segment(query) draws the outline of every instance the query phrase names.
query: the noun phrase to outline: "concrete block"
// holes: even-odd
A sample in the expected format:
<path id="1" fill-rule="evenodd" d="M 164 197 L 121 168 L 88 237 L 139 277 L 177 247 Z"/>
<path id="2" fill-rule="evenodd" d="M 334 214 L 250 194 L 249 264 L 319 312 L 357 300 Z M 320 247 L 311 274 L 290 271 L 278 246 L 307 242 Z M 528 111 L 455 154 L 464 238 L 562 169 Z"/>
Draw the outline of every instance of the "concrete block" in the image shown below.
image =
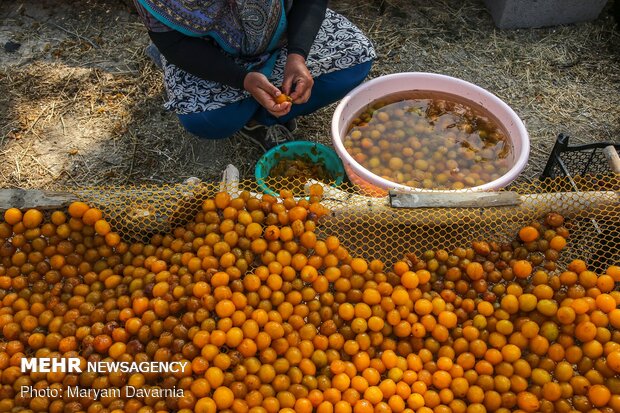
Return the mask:
<path id="1" fill-rule="evenodd" d="M 497 27 L 502 29 L 531 28 L 583 22 L 596 19 L 608 0 L 484 0 L 487 7 Z"/>

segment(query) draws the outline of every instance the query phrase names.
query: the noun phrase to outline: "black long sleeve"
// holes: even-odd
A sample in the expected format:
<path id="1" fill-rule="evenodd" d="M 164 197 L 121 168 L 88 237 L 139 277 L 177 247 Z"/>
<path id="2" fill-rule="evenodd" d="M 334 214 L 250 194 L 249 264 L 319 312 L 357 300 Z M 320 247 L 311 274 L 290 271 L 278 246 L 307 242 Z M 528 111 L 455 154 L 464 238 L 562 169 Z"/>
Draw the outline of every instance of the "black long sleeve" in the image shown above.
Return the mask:
<path id="1" fill-rule="evenodd" d="M 325 17 L 328 0 L 298 0 L 294 1 L 288 16 L 287 37 L 288 35 L 288 52 L 300 54 L 305 58 L 308 54 L 320 27 Z"/>
<path id="2" fill-rule="evenodd" d="M 149 32 L 149 37 L 169 62 L 198 77 L 214 81 L 231 86 L 238 89 L 243 89 L 243 83 L 247 71 L 235 62 L 233 58 L 227 55 L 216 46 L 204 39 L 187 36 L 177 31 L 157 32 Z"/>
<path id="3" fill-rule="evenodd" d="M 208 40 L 187 36 L 177 31 L 172 31 L 159 32 L 149 31 L 149 35 L 152 41 L 169 62 L 198 77 L 214 81 L 231 86 L 238 89 L 243 89 L 243 83 L 247 72 L 245 68 L 237 64 L 234 59 Z M 328 0 L 295 0 L 288 15 L 287 36 L 288 52 L 299 54 L 306 58 L 308 54 L 324 18 Z"/>

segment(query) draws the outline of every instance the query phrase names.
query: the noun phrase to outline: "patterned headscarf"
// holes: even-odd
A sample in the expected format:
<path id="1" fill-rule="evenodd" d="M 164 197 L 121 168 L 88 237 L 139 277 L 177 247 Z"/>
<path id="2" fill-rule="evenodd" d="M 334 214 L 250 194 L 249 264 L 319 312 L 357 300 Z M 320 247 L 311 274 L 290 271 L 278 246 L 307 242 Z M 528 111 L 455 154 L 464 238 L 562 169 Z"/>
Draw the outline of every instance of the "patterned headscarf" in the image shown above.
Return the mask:
<path id="1" fill-rule="evenodd" d="M 233 55 L 254 56 L 272 51 L 277 45 L 286 28 L 286 8 L 284 0 L 137 0 L 141 5 L 160 21 L 169 27 L 189 36 L 200 37 L 207 36 L 213 38 L 221 48 Z"/>

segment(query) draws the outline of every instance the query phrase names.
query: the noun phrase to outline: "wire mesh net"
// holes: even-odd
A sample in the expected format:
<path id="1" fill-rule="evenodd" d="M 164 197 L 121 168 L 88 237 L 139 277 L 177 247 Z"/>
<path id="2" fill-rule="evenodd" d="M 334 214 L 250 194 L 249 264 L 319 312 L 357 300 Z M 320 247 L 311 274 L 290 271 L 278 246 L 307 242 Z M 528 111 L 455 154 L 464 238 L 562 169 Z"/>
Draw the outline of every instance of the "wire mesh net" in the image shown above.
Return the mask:
<path id="1" fill-rule="evenodd" d="M 585 259 L 591 267 L 600 270 L 620 261 L 620 175 L 589 175 L 581 177 L 566 177 L 513 185 L 505 190 L 517 193 L 520 201 L 517 205 L 500 207 L 454 208 L 449 205 L 433 208 L 390 208 L 388 197 L 373 197 L 350 183 L 336 187 L 324 185 L 323 205 L 329 209 L 329 214 L 321 219 L 317 228 L 319 236 L 337 235 L 353 256 L 393 262 L 407 253 L 421 253 L 431 249 L 442 248 L 448 250 L 469 244 L 475 240 L 510 242 L 522 226 L 544 218 L 551 211 L 565 216 L 570 234 L 569 242 L 560 261 L 565 263 L 576 258 Z M 254 181 L 211 183 L 197 182 L 189 184 L 119 187 L 102 187 L 70 190 L 79 198 L 102 209 L 112 226 L 128 241 L 147 242 L 152 235 L 171 232 L 176 227 L 185 225 L 200 213 L 203 202 L 221 191 L 227 191 L 233 198 L 245 190 L 258 197 L 263 188 L 258 188 Z M 281 187 L 281 182 L 265 181 L 267 187 Z M 303 187 L 303 183 L 290 181 L 290 187 Z"/>
<path id="2" fill-rule="evenodd" d="M 520 359 L 539 371 L 555 345 L 566 346 L 566 354 L 578 350 L 580 360 L 561 356 L 575 366 L 569 382 L 603 383 L 607 394 L 617 393 L 617 375 L 609 370 L 619 354 L 606 343 L 620 342 L 617 284 L 620 256 L 620 175 L 553 179 L 517 184 L 490 198 L 511 198 L 507 206 L 458 208 L 449 202 L 479 201 L 481 197 L 455 191 L 448 202 L 432 208 L 394 208 L 389 201 L 405 195 L 370 196 L 367 188 L 289 182 L 280 199 L 264 194 L 254 181 L 70 189 L 77 199 L 64 211 L 6 210 L 0 226 L 0 371 L 3 383 L 0 412 L 33 411 L 140 411 L 149 412 L 224 411 L 235 402 L 245 412 L 259 390 L 245 391 L 254 383 L 282 399 L 273 411 L 285 406 L 296 411 L 313 411 L 309 393 L 348 392 L 350 383 L 371 365 L 384 366 L 385 375 L 376 374 L 377 383 L 396 380 L 406 384 L 400 404 L 426 402 L 420 391 L 403 379 L 405 371 L 430 377 L 436 366 L 465 354 L 469 372 L 483 367 L 488 378 L 501 372 L 487 360 L 487 342 L 505 368 Z M 89 361 L 183 361 L 185 368 L 176 372 L 126 372 L 89 370 L 69 373 L 20 370 L 21 359 L 37 357 L 77 357 L 83 367 Z M 585 405 L 579 393 L 558 405 L 538 398 L 540 385 L 516 374 L 525 386 L 518 396 L 507 388 L 483 406 L 465 392 L 458 399 L 458 412 L 478 403 L 480 411 L 497 411 L 502 402 L 511 412 L 528 401 L 528 411 L 565 411 Z M 66 394 L 48 397 L 19 394 L 24 382 L 38 388 L 68 389 L 79 384 L 89 397 Z M 596 320 L 601 326 L 574 318 L 560 321 L 560 309 L 576 307 L 582 320 Z M 364 392 L 362 406 L 394 398 L 381 393 Z M 538 324 L 529 340 L 521 331 L 527 322 Z M 87 391 L 109 388 L 119 392 L 99 397 Z M 604 349 L 610 347 L 607 361 L 592 362 Z M 344 407 L 358 411 L 359 394 Z M 128 391 L 137 387 L 156 392 L 139 395 Z M 447 388 L 433 377 L 429 389 Z M 609 398 L 610 411 L 617 411 L 618 400 Z M 357 368 L 357 353 L 367 360 Z M 272 189 L 282 182 L 265 182 Z"/>

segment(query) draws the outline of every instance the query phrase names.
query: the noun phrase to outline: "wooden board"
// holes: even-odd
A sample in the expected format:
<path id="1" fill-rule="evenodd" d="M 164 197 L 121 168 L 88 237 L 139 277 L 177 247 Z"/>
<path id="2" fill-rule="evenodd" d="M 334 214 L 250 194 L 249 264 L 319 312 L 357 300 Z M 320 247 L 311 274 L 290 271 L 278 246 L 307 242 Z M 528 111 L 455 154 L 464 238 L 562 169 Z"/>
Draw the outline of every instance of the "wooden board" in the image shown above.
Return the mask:
<path id="1" fill-rule="evenodd" d="M 564 192 L 537 194 L 523 194 L 519 196 L 520 202 L 514 205 L 503 205 L 501 213 L 493 214 L 484 214 L 482 207 L 479 214 L 473 214 L 467 208 L 455 208 L 450 214 L 427 214 L 420 208 L 411 210 L 411 214 L 399 214 L 399 208 L 390 207 L 389 197 L 375 198 L 349 193 L 326 186 L 323 203 L 331 212 L 330 217 L 344 222 L 359 220 L 359 216 L 370 216 L 377 214 L 385 221 L 400 225 L 425 226 L 461 224 L 466 223 L 473 224 L 478 223 L 483 224 L 498 220 L 505 221 L 520 219 L 524 216 L 541 217 L 550 212 L 557 212 L 567 218 L 583 213 L 592 208 L 601 208 L 606 206 L 617 207 L 620 203 L 620 193 L 612 191 Z"/>
<path id="2" fill-rule="evenodd" d="M 4 211 L 10 208 L 27 209 L 33 208 L 42 209 L 53 209 L 62 208 L 66 206 L 77 199 L 75 195 L 67 192 L 27 189 L 0 189 L 0 210 Z"/>
<path id="3" fill-rule="evenodd" d="M 482 224 L 498 220 L 505 221 L 515 219 L 520 219 L 524 216 L 541 217 L 550 212 L 556 212 L 567 218 L 583 213 L 591 208 L 616 207 L 620 204 L 620 193 L 611 191 L 566 192 L 523 194 L 519 196 L 520 201 L 516 204 L 504 206 L 500 214 L 473 214 L 465 208 L 457 208 L 449 214 L 433 215 L 426 214 L 422 209 L 413 211 L 409 214 L 400 214 L 398 208 L 391 207 L 389 196 L 383 197 L 372 197 L 351 193 L 320 183 L 324 189 L 323 204 L 332 212 L 325 219 L 333 218 L 342 222 L 357 221 L 362 216 L 380 215 L 384 221 L 400 225 L 425 226 L 458 224 L 463 223 L 478 223 Z M 317 180 L 308 183 L 319 183 Z"/>
<path id="4" fill-rule="evenodd" d="M 617 174 L 620 174 L 620 157 L 617 151 L 613 145 L 610 145 L 603 149 L 603 152 L 609 164 L 612 171 Z"/>
<path id="5" fill-rule="evenodd" d="M 390 205 L 395 208 L 470 208 L 489 207 L 512 206 L 520 204 L 521 200 L 518 194 L 514 192 L 471 192 L 459 193 L 419 192 L 421 193 L 390 191 L 389 194 Z"/>

